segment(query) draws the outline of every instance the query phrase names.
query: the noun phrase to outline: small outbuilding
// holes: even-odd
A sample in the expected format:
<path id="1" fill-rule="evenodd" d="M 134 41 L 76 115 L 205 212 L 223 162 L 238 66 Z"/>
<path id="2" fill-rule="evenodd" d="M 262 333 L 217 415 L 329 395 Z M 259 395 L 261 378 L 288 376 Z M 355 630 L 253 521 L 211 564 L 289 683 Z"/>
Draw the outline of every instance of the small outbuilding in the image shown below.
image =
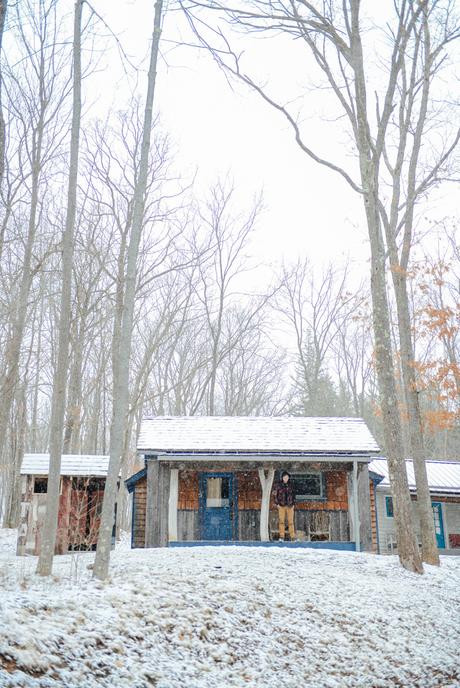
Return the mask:
<path id="1" fill-rule="evenodd" d="M 440 554 L 452 553 L 460 555 L 460 462 L 452 461 L 439 461 L 430 460 L 426 462 L 428 482 L 430 490 L 438 549 Z M 397 552 L 397 541 L 393 510 L 393 500 L 390 487 L 387 460 L 380 458 L 373 460 L 370 465 L 371 475 L 375 477 L 376 493 L 375 505 L 378 540 L 378 551 L 383 554 Z M 415 526 L 420 542 L 419 521 L 417 510 L 417 499 L 415 479 L 412 461 L 406 461 L 406 468 L 413 509 Z"/>
<path id="2" fill-rule="evenodd" d="M 71 550 L 91 550 L 96 548 L 105 485 L 108 469 L 109 457 L 94 455 L 63 455 L 61 462 L 61 474 L 58 525 L 55 550 L 55 554 L 63 554 Z M 25 454 L 21 469 L 21 512 L 17 546 L 17 555 L 29 554 L 39 555 L 46 505 L 49 464 L 49 454 Z"/>
<path id="3" fill-rule="evenodd" d="M 273 499 L 273 490 L 282 471 L 289 470 L 295 489 L 295 514 L 296 546 L 302 546 L 371 551 L 377 547 L 375 524 L 373 529 L 371 502 L 374 496 L 367 464 L 381 452 L 364 421 L 357 418 L 265 417 L 154 417 L 143 420 L 138 443 L 138 452 L 143 455 L 144 467 L 125 482 L 132 497 L 132 547 L 180 546 L 198 544 L 278 544 L 277 512 Z"/>

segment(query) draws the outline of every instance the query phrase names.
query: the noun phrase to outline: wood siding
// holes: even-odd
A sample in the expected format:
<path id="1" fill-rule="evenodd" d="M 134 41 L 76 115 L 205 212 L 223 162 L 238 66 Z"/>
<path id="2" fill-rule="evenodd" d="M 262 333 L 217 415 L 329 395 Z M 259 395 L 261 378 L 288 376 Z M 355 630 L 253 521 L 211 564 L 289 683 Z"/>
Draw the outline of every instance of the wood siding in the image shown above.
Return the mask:
<path id="1" fill-rule="evenodd" d="M 346 471 L 325 471 L 326 485 L 326 501 L 314 500 L 295 505 L 297 510 L 307 510 L 344 511 L 348 510 L 347 477 Z M 256 470 L 234 472 L 237 483 L 238 505 L 238 511 L 260 510 L 262 491 L 258 474 Z M 178 510 L 198 510 L 199 506 L 198 472 L 189 470 L 179 470 L 179 491 Z M 270 510 L 276 509 L 272 493 L 270 504 Z"/>
<path id="2" fill-rule="evenodd" d="M 322 511 L 324 521 L 326 525 L 326 531 L 331 541 L 344 542 L 349 541 L 349 527 L 348 512 L 342 511 Z M 247 510 L 238 511 L 238 541 L 260 541 L 260 510 Z M 200 539 L 199 522 L 199 511 L 187 510 L 178 510 L 178 541 L 196 541 Z M 316 532 L 316 512 L 309 510 L 295 511 L 295 525 L 298 537 L 303 540 L 310 540 L 312 532 Z M 270 529 L 271 539 L 277 539 L 278 533 L 278 511 L 273 509 L 270 513 Z M 315 534 L 311 539 L 316 539 Z"/>
<path id="3" fill-rule="evenodd" d="M 294 516 L 294 520 L 296 532 L 296 537 L 301 540 L 327 540 L 339 542 L 350 541 L 349 522 L 348 511 L 340 511 L 334 510 L 330 511 L 322 510 L 318 511 L 310 510 L 300 510 L 296 508 Z M 270 513 L 270 525 L 271 539 L 276 539 L 278 536 L 278 514 L 276 509 Z"/>
<path id="4" fill-rule="evenodd" d="M 178 510 L 178 541 L 196 541 L 200 539 L 199 526 L 199 518 L 198 511 L 190 510 Z"/>
<path id="5" fill-rule="evenodd" d="M 199 507 L 199 475 L 197 471 L 181 470 L 179 472 L 179 483 L 178 506 L 178 510 L 194 510 L 198 511 Z"/>
<path id="6" fill-rule="evenodd" d="M 321 539 L 316 534 L 321 530 L 328 533 L 328 539 L 335 541 L 350 541 L 347 483 L 347 470 L 325 470 L 326 488 L 326 500 L 322 501 L 318 500 L 297 504 L 295 512 L 295 525 L 300 539 Z M 244 471 L 233 471 L 237 482 L 238 500 L 238 539 L 243 541 L 260 540 L 260 511 L 262 491 L 258 473 L 256 469 Z M 199 470 L 181 469 L 179 473 L 178 500 L 178 541 L 195 541 L 200 539 L 199 508 Z M 147 503 L 147 479 L 143 478 L 136 483 L 133 495 L 133 547 L 146 547 L 146 521 L 149 511 Z M 269 521 L 271 538 L 276 539 L 278 531 L 278 515 L 272 494 Z M 219 468 L 217 472 L 229 469 Z M 324 514 L 319 519 L 318 512 Z"/>
<path id="7" fill-rule="evenodd" d="M 63 476 L 61 477 L 55 554 L 64 554 L 73 549 L 78 550 L 95 549 L 99 528 L 99 514 L 103 498 L 103 490 L 105 479 L 97 477 L 90 478 Z M 39 493 L 34 492 L 35 479 L 41 480 L 48 477 L 28 475 L 22 476 L 21 519 L 18 534 L 17 551 L 18 555 L 30 554 L 38 556 L 40 553 L 46 508 L 47 492 Z M 95 489 L 95 485 L 100 485 L 100 489 Z"/>
<path id="8" fill-rule="evenodd" d="M 132 547 L 145 548 L 145 536 L 146 514 L 147 484 L 146 477 L 137 482 L 133 494 L 133 512 L 132 535 Z"/>

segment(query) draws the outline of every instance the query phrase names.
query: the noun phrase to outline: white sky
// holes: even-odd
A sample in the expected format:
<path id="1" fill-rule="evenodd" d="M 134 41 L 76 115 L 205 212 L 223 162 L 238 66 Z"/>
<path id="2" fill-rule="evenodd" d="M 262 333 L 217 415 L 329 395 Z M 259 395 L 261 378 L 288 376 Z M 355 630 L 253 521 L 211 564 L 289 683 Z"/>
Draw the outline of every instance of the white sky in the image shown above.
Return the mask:
<path id="1" fill-rule="evenodd" d="M 263 188 L 266 211 L 260 220 L 254 248 L 260 259 L 268 263 L 279 260 L 283 256 L 291 260 L 307 254 L 318 264 L 330 260 L 341 263 L 346 256 L 352 258 L 359 273 L 365 272 L 369 252 L 360 199 L 336 174 L 314 163 L 298 148 L 288 124 L 256 95 L 237 84 L 233 92 L 221 72 L 206 53 L 187 47 L 173 45 L 183 34 L 184 24 L 178 12 L 166 13 L 162 41 L 162 52 L 157 79 L 156 106 L 161 115 L 162 125 L 170 134 L 177 150 L 176 163 L 184 176 L 190 179 L 197 170 L 196 193 L 202 196 L 219 175 L 232 174 L 243 203 Z M 349 164 L 347 140 L 333 120 L 327 93 L 318 94 L 309 78 L 307 60 L 297 45 L 258 39 L 254 45 L 257 53 L 259 72 L 270 77 L 274 93 L 291 94 L 306 93 L 300 104 L 302 116 L 308 127 L 308 142 L 318 154 Z M 147 56 L 153 21 L 153 0 L 93 0 L 95 6 L 115 32 L 136 65 Z M 108 107 L 125 108 L 135 81 L 122 74 L 113 41 L 107 37 L 107 52 L 101 59 L 101 67 L 105 62 L 110 66 L 91 79 L 90 101 L 97 97 L 101 111 Z M 458 205 L 451 191 L 444 191 L 430 210 L 437 216 L 452 214 Z M 138 92 L 143 100 L 146 80 L 144 70 L 139 79 Z M 372 3 L 373 20 L 382 22 L 379 9 Z"/>

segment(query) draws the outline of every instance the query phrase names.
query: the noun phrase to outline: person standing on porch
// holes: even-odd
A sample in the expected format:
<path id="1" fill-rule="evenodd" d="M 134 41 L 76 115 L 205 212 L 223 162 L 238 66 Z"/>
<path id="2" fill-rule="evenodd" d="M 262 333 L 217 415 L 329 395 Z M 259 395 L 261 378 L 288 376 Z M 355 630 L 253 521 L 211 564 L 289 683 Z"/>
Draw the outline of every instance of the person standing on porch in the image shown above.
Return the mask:
<path id="1" fill-rule="evenodd" d="M 290 481 L 290 474 L 284 470 L 281 476 L 281 481 L 278 485 L 275 492 L 275 503 L 278 508 L 279 520 L 279 540 L 285 540 L 285 521 L 287 517 L 290 540 L 295 541 L 294 515 L 295 497 L 294 487 Z"/>

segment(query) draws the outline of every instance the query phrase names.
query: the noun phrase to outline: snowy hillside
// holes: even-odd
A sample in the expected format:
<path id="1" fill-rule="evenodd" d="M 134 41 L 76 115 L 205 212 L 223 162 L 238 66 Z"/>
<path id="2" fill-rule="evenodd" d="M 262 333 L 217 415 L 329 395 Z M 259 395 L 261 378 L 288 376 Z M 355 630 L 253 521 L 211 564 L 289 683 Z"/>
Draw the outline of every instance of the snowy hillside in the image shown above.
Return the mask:
<path id="1" fill-rule="evenodd" d="M 327 551 L 250 548 L 193 548 L 135 551 L 122 544 L 112 558 L 112 579 L 105 585 L 91 580 L 92 553 L 56 558 L 54 581 L 45 581 L 34 576 L 35 559 L 14 557 L 14 534 L 4 530 L 0 548 L 0 687 L 131 688 L 229 688 L 247 686 L 254 688 L 343 688 L 354 686 L 382 688 L 397 686 L 420 688 L 460 686 L 460 557 L 443 558 L 441 570 L 430 567 L 422 578 L 401 570 L 395 558 Z"/>

